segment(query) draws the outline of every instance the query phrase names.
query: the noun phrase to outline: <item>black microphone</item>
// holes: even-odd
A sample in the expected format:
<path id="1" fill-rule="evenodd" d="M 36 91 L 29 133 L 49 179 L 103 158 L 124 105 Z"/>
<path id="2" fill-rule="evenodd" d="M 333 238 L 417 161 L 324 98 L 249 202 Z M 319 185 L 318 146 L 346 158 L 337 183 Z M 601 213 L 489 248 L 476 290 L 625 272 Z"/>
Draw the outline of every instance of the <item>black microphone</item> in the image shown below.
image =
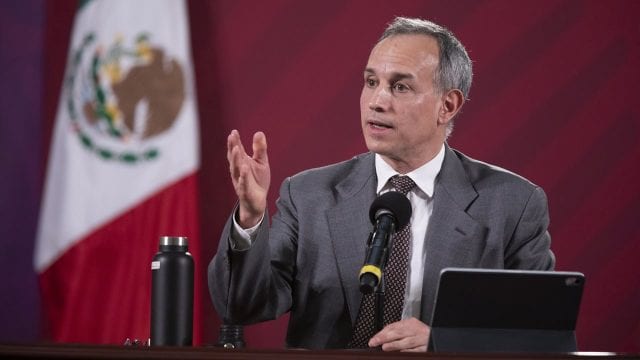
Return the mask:
<path id="1" fill-rule="evenodd" d="M 373 233 L 370 235 L 367 253 L 364 265 L 361 269 L 359 277 L 360 281 L 360 291 L 365 294 L 373 292 L 380 282 L 382 277 L 383 269 L 386 263 L 388 255 L 388 245 L 391 235 L 403 227 L 409 222 L 412 212 L 411 205 L 407 197 L 401 193 L 396 191 L 389 191 L 376 198 L 370 208 L 369 214 L 374 227 Z"/>

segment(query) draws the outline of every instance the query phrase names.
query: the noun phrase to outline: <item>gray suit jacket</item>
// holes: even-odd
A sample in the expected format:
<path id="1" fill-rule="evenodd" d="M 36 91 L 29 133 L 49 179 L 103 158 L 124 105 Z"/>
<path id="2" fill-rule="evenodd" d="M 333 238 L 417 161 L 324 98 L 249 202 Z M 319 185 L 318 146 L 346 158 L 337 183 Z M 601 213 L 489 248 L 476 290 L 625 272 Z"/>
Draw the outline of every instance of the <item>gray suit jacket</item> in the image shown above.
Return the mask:
<path id="1" fill-rule="evenodd" d="M 231 220 L 227 221 L 219 243 L 219 249 L 208 268 L 209 286 L 214 305 L 224 320 L 232 323 L 247 324 L 275 318 L 289 311 L 290 317 L 286 342 L 288 347 L 313 348 L 341 348 L 349 341 L 362 296 L 359 290 L 358 272 L 364 260 L 368 235 L 372 228 L 367 212 L 376 195 L 376 179 L 373 153 L 366 153 L 344 162 L 303 172 L 285 180 L 281 186 L 276 213 L 269 226 L 267 220 L 259 227 L 256 240 L 248 251 L 234 251 L 229 248 Z M 425 240 L 426 258 L 420 320 L 429 324 L 440 270 L 449 266 L 462 267 L 524 269 L 552 269 L 554 265 L 547 228 L 549 222 L 546 197 L 542 189 L 523 178 L 499 168 L 473 160 L 446 146 L 445 158 L 435 186 L 433 210 Z"/>

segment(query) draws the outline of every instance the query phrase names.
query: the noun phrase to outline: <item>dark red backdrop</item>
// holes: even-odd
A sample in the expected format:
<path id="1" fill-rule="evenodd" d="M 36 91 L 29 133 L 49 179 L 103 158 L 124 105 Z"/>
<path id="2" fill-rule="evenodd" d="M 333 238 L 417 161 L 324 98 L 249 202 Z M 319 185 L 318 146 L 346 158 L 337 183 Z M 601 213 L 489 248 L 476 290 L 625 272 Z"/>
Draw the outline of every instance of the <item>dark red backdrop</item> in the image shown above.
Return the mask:
<path id="1" fill-rule="evenodd" d="M 470 102 L 465 105 L 450 144 L 471 156 L 508 168 L 543 186 L 549 196 L 553 244 L 559 270 L 583 271 L 588 279 L 579 322 L 578 338 L 581 350 L 640 351 L 640 232 L 637 227 L 640 210 L 639 174 L 640 148 L 636 145 L 640 135 L 637 101 L 639 90 L 639 1 L 535 1 L 404 1 L 340 0 L 306 1 L 197 0 L 189 3 L 202 137 L 201 206 L 204 246 L 207 257 L 216 250 L 219 231 L 234 201 L 225 158 L 225 138 L 230 130 L 237 127 L 247 142 L 252 132 L 263 129 L 268 137 L 273 180 L 271 203 L 283 178 L 303 169 L 345 159 L 366 150 L 360 132 L 358 102 L 363 70 L 370 48 L 388 21 L 395 15 L 426 17 L 449 27 L 466 46 L 476 67 Z M 75 2 L 47 3 L 45 83 L 50 92 L 59 90 Z M 247 339 L 251 347 L 281 347 L 286 324 L 283 320 L 247 328 Z M 209 302 L 205 302 L 211 339 L 217 336 L 218 321 Z M 45 98 L 45 112 L 50 123 L 58 100 L 50 95 Z"/>

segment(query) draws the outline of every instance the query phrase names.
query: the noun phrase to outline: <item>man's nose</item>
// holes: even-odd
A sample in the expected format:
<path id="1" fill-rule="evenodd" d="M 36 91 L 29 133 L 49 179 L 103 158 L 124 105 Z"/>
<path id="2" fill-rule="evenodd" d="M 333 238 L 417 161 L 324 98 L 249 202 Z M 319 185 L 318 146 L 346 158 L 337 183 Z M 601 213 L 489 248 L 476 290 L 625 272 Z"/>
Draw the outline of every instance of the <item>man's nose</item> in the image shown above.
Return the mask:
<path id="1" fill-rule="evenodd" d="M 369 106 L 370 109 L 377 112 L 385 112 L 388 110 L 390 103 L 390 97 L 391 95 L 385 86 L 378 86 L 374 91 L 370 99 Z"/>

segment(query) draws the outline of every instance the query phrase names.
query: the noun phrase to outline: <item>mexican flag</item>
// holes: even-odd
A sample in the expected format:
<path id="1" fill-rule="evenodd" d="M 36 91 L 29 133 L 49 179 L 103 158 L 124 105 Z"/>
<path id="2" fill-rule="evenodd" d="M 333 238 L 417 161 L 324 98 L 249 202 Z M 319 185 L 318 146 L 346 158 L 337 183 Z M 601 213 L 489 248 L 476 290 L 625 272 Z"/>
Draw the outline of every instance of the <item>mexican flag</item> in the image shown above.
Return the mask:
<path id="1" fill-rule="evenodd" d="M 146 340 L 150 332 L 150 307 L 151 259 L 157 251 L 160 235 L 189 237 L 189 250 L 199 264 L 196 173 L 199 167 L 198 126 L 186 4 L 177 0 L 94 0 L 80 2 L 75 20 L 49 157 L 34 260 L 41 284 L 41 297 L 49 335 L 53 341 L 122 344 L 126 338 Z M 199 302 L 204 276 L 196 270 L 194 303 L 194 343 L 200 343 Z"/>

